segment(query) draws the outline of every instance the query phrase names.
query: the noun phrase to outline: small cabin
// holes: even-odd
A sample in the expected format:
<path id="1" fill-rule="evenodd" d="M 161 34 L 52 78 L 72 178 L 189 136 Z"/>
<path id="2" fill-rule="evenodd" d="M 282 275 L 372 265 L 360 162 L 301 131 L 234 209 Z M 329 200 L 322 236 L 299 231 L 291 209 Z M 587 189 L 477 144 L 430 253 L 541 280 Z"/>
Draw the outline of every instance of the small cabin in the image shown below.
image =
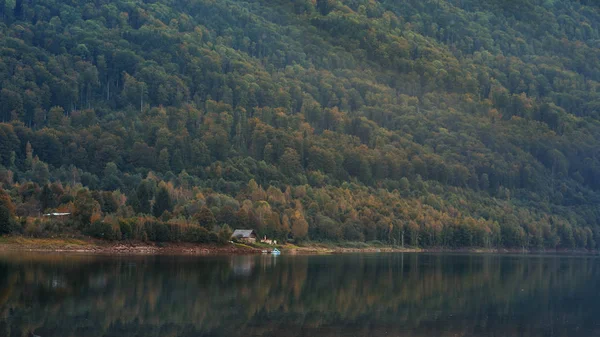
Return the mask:
<path id="1" fill-rule="evenodd" d="M 69 216 L 72 214 L 70 213 L 46 213 L 48 214 L 43 214 L 43 216 L 48 217 L 62 217 Z"/>
<path id="2" fill-rule="evenodd" d="M 243 242 L 251 243 L 255 243 L 257 239 L 257 235 L 255 231 L 251 229 L 249 230 L 236 229 L 233 233 L 232 235 L 232 239 L 236 239 Z"/>

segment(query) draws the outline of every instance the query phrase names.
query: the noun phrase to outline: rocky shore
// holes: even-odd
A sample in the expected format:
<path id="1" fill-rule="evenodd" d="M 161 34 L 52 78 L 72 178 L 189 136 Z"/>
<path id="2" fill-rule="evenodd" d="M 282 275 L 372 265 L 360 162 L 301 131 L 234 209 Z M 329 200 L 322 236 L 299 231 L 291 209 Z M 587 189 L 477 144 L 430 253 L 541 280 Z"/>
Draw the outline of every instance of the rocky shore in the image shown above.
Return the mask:
<path id="1" fill-rule="evenodd" d="M 254 254 L 260 253 L 262 251 L 248 246 L 235 244 L 220 245 L 208 244 L 172 243 L 118 242 L 110 242 L 98 240 L 54 238 L 48 238 L 40 239 L 36 238 L 14 237 L 2 237 L 0 240 L 0 251 L 56 252 L 116 255 L 161 255 L 165 254 L 180 255 L 231 255 Z"/>

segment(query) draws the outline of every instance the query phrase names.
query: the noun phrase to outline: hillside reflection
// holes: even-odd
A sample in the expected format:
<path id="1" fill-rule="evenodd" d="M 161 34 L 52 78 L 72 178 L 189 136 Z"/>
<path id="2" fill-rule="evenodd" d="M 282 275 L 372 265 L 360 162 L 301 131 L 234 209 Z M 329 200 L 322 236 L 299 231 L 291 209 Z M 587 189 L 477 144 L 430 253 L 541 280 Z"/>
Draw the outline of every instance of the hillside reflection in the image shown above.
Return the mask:
<path id="1" fill-rule="evenodd" d="M 453 256 L 408 254 L 294 257 L 246 256 L 201 258 L 195 257 L 100 257 L 20 254 L 0 256 L 0 336 L 28 336 L 31 331 L 43 337 L 152 336 L 411 336 L 600 336 L 600 295 L 596 289 L 600 279 L 598 259 L 589 257 Z"/>

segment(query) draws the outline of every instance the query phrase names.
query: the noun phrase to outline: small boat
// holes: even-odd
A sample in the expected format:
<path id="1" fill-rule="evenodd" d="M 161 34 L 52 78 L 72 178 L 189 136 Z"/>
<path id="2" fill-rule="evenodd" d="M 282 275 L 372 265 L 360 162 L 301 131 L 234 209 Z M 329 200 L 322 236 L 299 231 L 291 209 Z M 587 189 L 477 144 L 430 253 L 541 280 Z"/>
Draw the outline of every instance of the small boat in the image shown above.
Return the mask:
<path id="1" fill-rule="evenodd" d="M 274 248 L 271 252 L 272 255 L 279 255 L 282 253 L 276 248 Z"/>
<path id="2" fill-rule="evenodd" d="M 262 254 L 266 254 L 269 252 L 266 250 L 262 250 Z"/>

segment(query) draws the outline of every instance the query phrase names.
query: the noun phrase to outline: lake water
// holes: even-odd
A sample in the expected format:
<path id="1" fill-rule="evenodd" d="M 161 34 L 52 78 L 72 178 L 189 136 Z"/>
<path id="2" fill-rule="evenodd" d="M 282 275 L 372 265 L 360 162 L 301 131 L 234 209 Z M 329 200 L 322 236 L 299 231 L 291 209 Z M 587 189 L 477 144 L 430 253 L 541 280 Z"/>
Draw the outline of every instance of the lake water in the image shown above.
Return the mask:
<path id="1" fill-rule="evenodd" d="M 297 336 L 400 336 L 404 337 L 431 336 L 600 336 L 600 260 L 594 257 L 393 254 L 310 256 L 144 257 L 69 256 L 50 254 L 13 254 L 0 256 L 0 336 L 29 336 L 33 333 L 42 337 L 89 337 L 100 336 L 113 337 L 272 336 L 276 337 Z"/>

